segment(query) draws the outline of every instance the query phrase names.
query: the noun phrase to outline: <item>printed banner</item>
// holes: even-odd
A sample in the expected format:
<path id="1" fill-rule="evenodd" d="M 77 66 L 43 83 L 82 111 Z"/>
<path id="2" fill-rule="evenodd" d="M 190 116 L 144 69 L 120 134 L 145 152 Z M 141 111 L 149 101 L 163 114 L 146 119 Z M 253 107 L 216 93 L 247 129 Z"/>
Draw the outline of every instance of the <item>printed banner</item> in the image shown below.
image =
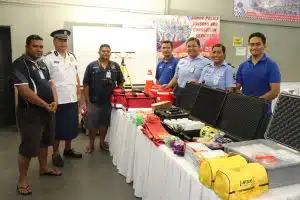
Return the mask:
<path id="1" fill-rule="evenodd" d="M 240 17 L 246 17 L 264 19 L 280 20 L 287 21 L 300 21 L 300 0 L 234 0 L 234 15 Z"/>
<path id="2" fill-rule="evenodd" d="M 174 53 L 176 57 L 182 57 L 187 55 L 187 51 L 185 43 L 189 37 L 197 37 L 200 41 L 201 49 L 201 53 L 205 56 L 209 56 L 211 51 L 211 47 L 215 44 L 220 42 L 220 19 L 218 16 L 202 17 L 177 16 L 176 16 L 170 19 L 166 18 L 157 19 L 156 23 L 157 37 L 157 43 L 158 51 L 160 51 L 160 47 L 163 40 L 169 40 L 173 42 L 174 48 Z"/>
<path id="3" fill-rule="evenodd" d="M 173 42 L 174 50 L 174 56 L 179 58 L 187 55 L 187 50 L 185 42 L 190 37 L 195 37 L 200 40 L 201 50 L 201 54 L 208 57 L 210 56 L 211 49 L 213 45 L 220 42 L 220 16 L 202 16 L 198 17 L 186 16 L 169 16 L 153 15 L 147 17 L 136 20 L 124 25 L 124 27 L 147 28 L 152 28 L 156 29 L 157 33 L 157 49 L 159 54 L 161 45 L 164 40 L 169 40 Z"/>

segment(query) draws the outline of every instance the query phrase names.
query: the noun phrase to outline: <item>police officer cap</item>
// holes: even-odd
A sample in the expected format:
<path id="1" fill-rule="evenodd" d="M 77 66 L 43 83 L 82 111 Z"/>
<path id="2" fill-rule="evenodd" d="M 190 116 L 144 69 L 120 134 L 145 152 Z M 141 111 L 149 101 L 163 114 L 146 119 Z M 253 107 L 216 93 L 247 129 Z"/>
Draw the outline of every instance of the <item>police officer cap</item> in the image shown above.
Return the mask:
<path id="1" fill-rule="evenodd" d="M 72 33 L 68 30 L 64 29 L 61 29 L 53 31 L 50 35 L 51 36 L 55 38 L 64 39 L 68 39 L 71 34 Z"/>

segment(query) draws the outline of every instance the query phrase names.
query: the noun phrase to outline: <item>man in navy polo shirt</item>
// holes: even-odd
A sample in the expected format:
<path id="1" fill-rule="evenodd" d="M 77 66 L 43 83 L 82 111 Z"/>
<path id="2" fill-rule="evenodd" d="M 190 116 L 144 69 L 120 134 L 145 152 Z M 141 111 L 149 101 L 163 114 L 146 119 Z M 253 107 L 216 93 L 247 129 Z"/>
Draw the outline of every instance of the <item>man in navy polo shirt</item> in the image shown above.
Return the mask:
<path id="1" fill-rule="evenodd" d="M 266 38 L 264 34 L 257 32 L 250 35 L 248 41 L 249 45 L 249 49 L 251 53 L 251 57 L 240 65 L 237 74 L 237 88 L 238 92 L 242 87 L 242 93 L 246 95 L 258 97 L 264 99 L 268 102 L 269 109 L 269 113 L 271 113 L 271 104 L 272 100 L 276 98 L 280 92 L 280 88 L 281 76 L 278 65 L 269 57 L 265 54 L 266 44 Z"/>
<path id="2" fill-rule="evenodd" d="M 163 60 L 160 61 L 157 66 L 156 73 L 156 80 L 159 85 L 168 84 L 174 76 L 176 68 L 176 66 L 178 62 L 178 60 L 172 55 L 173 45 L 171 41 L 163 41 L 161 49 L 161 51 L 163 55 Z"/>

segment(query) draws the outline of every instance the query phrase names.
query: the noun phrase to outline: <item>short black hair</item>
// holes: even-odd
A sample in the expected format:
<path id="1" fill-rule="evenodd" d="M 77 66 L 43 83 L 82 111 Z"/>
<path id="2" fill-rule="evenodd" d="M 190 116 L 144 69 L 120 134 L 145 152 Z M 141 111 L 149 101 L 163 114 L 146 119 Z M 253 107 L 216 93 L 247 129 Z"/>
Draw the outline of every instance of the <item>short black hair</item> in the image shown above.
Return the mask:
<path id="1" fill-rule="evenodd" d="M 32 40 L 42 40 L 44 39 L 40 36 L 36 34 L 35 34 L 28 36 L 26 39 L 26 45 L 29 45 L 30 44 Z"/>
<path id="2" fill-rule="evenodd" d="M 189 42 L 194 41 L 197 43 L 198 47 L 200 47 L 200 40 L 198 38 L 194 37 L 191 37 L 187 39 L 186 44 L 186 46 Z"/>
<path id="3" fill-rule="evenodd" d="M 111 49 L 110 45 L 106 44 L 102 44 L 99 49 L 100 50 L 105 47 Z"/>
<path id="4" fill-rule="evenodd" d="M 249 36 L 248 43 L 250 42 L 251 38 L 256 37 L 261 38 L 261 39 L 264 45 L 265 43 L 266 45 L 266 36 L 262 33 L 258 32 L 254 32 L 256 33 L 253 33 Z"/>
<path id="5" fill-rule="evenodd" d="M 224 54 L 226 54 L 226 48 L 223 44 L 217 43 L 219 44 L 216 44 L 212 46 L 212 50 L 216 47 L 221 47 Z"/>
<path id="6" fill-rule="evenodd" d="M 171 48 L 173 48 L 173 43 L 171 41 L 167 40 L 166 40 L 161 43 L 163 44 L 170 44 Z"/>

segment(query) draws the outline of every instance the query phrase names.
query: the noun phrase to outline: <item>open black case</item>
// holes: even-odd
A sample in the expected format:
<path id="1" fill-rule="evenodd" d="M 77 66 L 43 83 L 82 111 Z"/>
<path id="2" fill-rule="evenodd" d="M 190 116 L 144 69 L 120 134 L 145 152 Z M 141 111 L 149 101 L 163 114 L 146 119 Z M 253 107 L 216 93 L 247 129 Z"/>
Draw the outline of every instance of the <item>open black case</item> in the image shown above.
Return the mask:
<path id="1" fill-rule="evenodd" d="M 224 103 L 226 99 L 227 93 L 226 91 L 218 89 L 214 89 L 205 85 L 202 84 L 200 88 L 197 96 L 191 110 L 191 118 L 199 120 L 204 123 L 210 126 L 215 127 L 219 118 Z M 193 137 L 199 137 L 200 133 L 200 130 L 195 130 L 193 131 L 187 131 L 179 133 L 184 137 L 184 139 L 191 141 Z"/>
<path id="2" fill-rule="evenodd" d="M 181 89 L 180 95 L 180 107 L 175 107 L 175 106 L 169 109 L 163 110 L 155 111 L 155 114 L 161 118 L 162 124 L 170 134 L 180 137 L 182 139 L 184 139 L 184 136 L 180 133 L 181 131 L 176 130 L 176 131 L 171 128 L 164 123 L 163 122 L 164 119 L 171 119 L 188 118 L 192 120 L 196 120 L 190 114 L 193 107 L 195 101 L 198 95 L 201 88 L 201 85 L 196 83 L 187 83 L 184 89 Z M 199 136 L 199 130 L 191 130 L 192 133 L 196 131 Z"/>
<path id="3" fill-rule="evenodd" d="M 265 121 L 269 119 L 267 114 L 268 106 L 264 100 L 257 98 L 235 93 L 229 93 L 226 91 L 218 89 L 214 89 L 204 85 L 202 85 L 200 89 L 197 97 L 191 112 L 191 115 L 208 125 L 223 131 L 226 135 L 224 136 L 234 141 L 241 141 L 253 139 L 262 138 L 266 128 L 265 125 Z M 199 132 L 185 132 L 183 134 L 187 140 L 191 140 L 194 137 L 199 137 Z"/>
<path id="4" fill-rule="evenodd" d="M 241 141 L 262 138 L 265 131 L 265 120 L 268 120 L 269 117 L 267 113 L 268 111 L 268 107 L 267 103 L 263 100 L 256 97 L 245 96 L 245 95 L 234 93 L 229 93 L 227 96 L 217 123 L 216 128 L 225 132 L 226 136 L 235 141 Z"/>
<path id="5" fill-rule="evenodd" d="M 197 96 L 201 87 L 199 84 L 193 83 L 187 83 L 184 89 L 181 90 L 181 94 L 180 98 L 181 98 L 179 107 L 175 107 L 175 106 L 169 109 L 163 110 L 155 111 L 155 114 L 161 118 L 162 120 L 167 119 L 173 119 L 184 118 L 188 118 L 190 115 L 191 110 Z"/>
<path id="6" fill-rule="evenodd" d="M 269 180 L 270 188 L 282 187 L 283 186 L 300 183 L 300 178 L 299 174 L 300 170 L 300 122 L 300 96 L 281 93 L 275 106 L 274 112 L 272 116 L 265 134 L 265 139 L 261 139 L 225 144 L 225 150 L 228 152 L 235 152 L 239 153 L 245 157 L 251 162 L 257 162 L 255 155 L 259 152 L 260 153 L 270 154 L 276 157 L 276 162 L 271 165 L 269 164 L 263 164 L 267 170 Z"/>

